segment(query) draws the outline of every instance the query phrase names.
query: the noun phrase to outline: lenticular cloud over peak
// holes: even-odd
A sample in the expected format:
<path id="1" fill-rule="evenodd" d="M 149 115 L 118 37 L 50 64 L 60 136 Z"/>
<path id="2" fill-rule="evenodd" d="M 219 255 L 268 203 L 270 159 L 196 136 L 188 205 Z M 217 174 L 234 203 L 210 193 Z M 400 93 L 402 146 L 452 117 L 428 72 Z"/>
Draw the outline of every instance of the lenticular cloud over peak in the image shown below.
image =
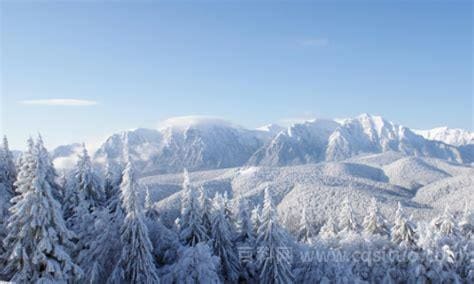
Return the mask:
<path id="1" fill-rule="evenodd" d="M 192 115 L 188 116 L 182 116 L 172 117 L 158 123 L 158 129 L 172 128 L 176 128 L 183 129 L 191 127 L 199 127 L 220 126 L 235 127 L 239 127 L 231 122 L 222 118 L 214 116 Z"/>

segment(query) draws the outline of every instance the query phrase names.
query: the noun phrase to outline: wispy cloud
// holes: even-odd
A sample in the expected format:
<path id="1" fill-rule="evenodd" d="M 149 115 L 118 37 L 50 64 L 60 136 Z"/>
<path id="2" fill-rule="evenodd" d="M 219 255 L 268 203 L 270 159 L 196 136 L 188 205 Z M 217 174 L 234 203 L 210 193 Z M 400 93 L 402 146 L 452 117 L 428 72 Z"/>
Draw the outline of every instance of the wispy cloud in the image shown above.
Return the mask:
<path id="1" fill-rule="evenodd" d="M 330 42 L 329 41 L 327 38 L 307 38 L 309 39 L 304 39 L 299 41 L 299 43 L 301 46 L 312 47 L 323 47 L 328 46 Z"/>
<path id="2" fill-rule="evenodd" d="M 90 106 L 98 104 L 98 102 L 96 101 L 91 100 L 71 99 L 41 99 L 39 100 L 25 100 L 19 101 L 19 103 L 29 105 L 35 105 L 54 106 Z"/>

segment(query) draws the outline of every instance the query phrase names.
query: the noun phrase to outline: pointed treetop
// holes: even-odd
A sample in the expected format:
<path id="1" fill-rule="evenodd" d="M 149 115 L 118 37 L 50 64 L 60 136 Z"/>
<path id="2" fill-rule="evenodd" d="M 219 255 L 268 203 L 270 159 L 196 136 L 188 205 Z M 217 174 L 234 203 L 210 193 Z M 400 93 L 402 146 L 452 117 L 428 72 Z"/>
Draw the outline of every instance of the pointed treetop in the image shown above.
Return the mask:
<path id="1" fill-rule="evenodd" d="M 137 199 L 136 192 L 138 184 L 136 182 L 134 169 L 132 163 L 128 162 L 123 173 L 123 180 L 121 185 L 121 189 L 124 207 L 126 210 L 127 214 L 132 213 L 138 213 L 137 206 Z"/>
<path id="2" fill-rule="evenodd" d="M 185 167 L 183 170 L 183 190 L 187 190 L 190 184 L 190 180 L 188 171 Z"/>
<path id="3" fill-rule="evenodd" d="M 2 146 L 4 150 L 9 151 L 9 145 L 8 140 L 6 135 L 4 135 L 3 138 L 3 144 Z"/>
<path id="4" fill-rule="evenodd" d="M 146 193 L 145 198 L 145 209 L 148 210 L 152 208 L 153 204 L 152 202 L 150 193 L 149 188 L 147 185 L 145 188 L 146 190 L 145 195 Z"/>

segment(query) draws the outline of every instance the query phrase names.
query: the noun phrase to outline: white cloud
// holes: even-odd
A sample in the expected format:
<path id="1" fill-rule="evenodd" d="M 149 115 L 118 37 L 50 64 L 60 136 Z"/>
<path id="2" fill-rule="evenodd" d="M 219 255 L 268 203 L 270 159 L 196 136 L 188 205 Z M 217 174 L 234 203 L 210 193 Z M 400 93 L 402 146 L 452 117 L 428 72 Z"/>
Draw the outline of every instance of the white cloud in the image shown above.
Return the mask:
<path id="1" fill-rule="evenodd" d="M 98 102 L 96 101 L 91 100 L 71 99 L 41 99 L 39 100 L 23 100 L 18 102 L 22 104 L 33 105 L 55 106 L 90 106 L 98 104 Z"/>
<path id="2" fill-rule="evenodd" d="M 309 38 L 307 39 L 301 40 L 299 43 L 300 45 L 310 47 L 324 47 L 329 45 L 329 40 L 326 38 Z"/>
<path id="3" fill-rule="evenodd" d="M 191 126 L 200 126 L 202 127 L 219 125 L 217 126 L 225 126 L 238 127 L 238 126 L 222 118 L 213 116 L 195 115 L 185 116 L 171 117 L 165 120 L 158 123 L 158 129 L 162 129 L 170 127 L 181 128 L 187 128 Z"/>
<path id="4" fill-rule="evenodd" d="M 313 116 L 307 115 L 309 116 L 293 117 L 280 119 L 278 122 L 281 125 L 285 127 L 291 126 L 298 123 L 302 123 L 315 120 L 315 117 Z"/>

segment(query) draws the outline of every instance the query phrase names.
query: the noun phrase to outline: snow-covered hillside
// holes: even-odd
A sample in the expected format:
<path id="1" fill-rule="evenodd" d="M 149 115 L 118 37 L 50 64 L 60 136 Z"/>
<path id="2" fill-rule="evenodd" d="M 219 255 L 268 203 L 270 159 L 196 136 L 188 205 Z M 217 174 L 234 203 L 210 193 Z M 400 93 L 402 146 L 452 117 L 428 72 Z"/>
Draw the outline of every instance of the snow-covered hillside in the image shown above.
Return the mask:
<path id="1" fill-rule="evenodd" d="M 350 197 L 357 217 L 362 219 L 366 211 L 366 206 L 373 196 L 377 199 L 383 213 L 390 219 L 396 209 L 396 205 L 399 200 L 416 219 L 430 218 L 444 209 L 445 204 L 457 208 L 463 208 L 465 201 L 473 202 L 461 196 L 474 195 L 474 185 L 468 177 L 474 176 L 474 168 L 431 158 L 406 158 L 401 155 L 396 159 L 392 154 L 392 161 L 387 163 L 387 156 L 378 154 L 378 158 L 374 155 L 370 164 L 354 159 L 350 162 L 327 162 L 299 166 L 277 167 L 263 167 L 255 166 L 213 171 L 193 172 L 190 177 L 194 187 L 203 187 L 211 197 L 216 192 L 228 192 L 231 197 L 244 196 L 256 204 L 261 202 L 265 188 L 271 189 L 284 223 L 291 229 L 292 224 L 297 224 L 302 208 L 308 208 L 309 219 L 315 226 L 319 226 L 332 214 L 336 214 L 341 201 L 346 197 Z M 157 198 L 156 209 L 164 214 L 164 221 L 170 225 L 178 215 L 180 206 L 181 193 L 179 186 L 182 181 L 181 174 L 170 174 L 143 178 L 142 183 L 148 185 Z M 449 188 L 443 196 L 443 188 Z M 451 191 L 456 197 L 450 197 Z M 377 163 L 377 158 L 383 162 Z"/>

